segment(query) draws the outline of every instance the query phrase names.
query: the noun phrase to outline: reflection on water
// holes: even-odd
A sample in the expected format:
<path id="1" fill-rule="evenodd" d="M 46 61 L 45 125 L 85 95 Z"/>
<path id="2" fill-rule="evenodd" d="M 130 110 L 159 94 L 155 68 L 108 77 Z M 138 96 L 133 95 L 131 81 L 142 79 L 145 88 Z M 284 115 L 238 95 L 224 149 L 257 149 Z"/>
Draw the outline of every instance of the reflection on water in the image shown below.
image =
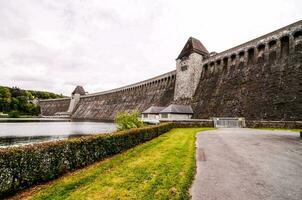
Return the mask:
<path id="1" fill-rule="evenodd" d="M 25 144 L 55 140 L 73 137 L 77 137 L 90 135 L 98 133 L 106 133 L 116 130 L 116 127 L 114 123 L 90 122 L 29 122 L 25 123 L 0 123 L 0 147 L 5 147 L 9 146 Z"/>

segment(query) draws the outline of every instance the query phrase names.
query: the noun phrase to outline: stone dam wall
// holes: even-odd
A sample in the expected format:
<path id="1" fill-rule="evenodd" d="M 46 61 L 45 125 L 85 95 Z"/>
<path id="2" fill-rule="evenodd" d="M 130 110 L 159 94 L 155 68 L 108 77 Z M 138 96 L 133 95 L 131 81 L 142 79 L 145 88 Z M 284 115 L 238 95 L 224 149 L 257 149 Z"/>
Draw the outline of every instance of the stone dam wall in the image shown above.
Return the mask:
<path id="1" fill-rule="evenodd" d="M 152 105 L 159 106 L 166 106 L 172 103 L 192 105 L 194 113 L 194 118 L 206 119 L 212 117 L 244 117 L 248 120 L 302 121 L 302 21 L 300 21 L 220 53 L 203 56 L 201 60 L 199 54 L 193 53 L 187 57 L 185 62 L 177 60 L 178 69 L 148 80 L 120 88 L 104 92 L 82 96 L 71 117 L 77 119 L 112 120 L 117 112 L 134 110 L 143 111 Z M 68 107 L 68 99 L 62 100 L 46 100 L 40 102 L 42 115 L 52 115 L 57 112 L 67 111 Z M 176 95 L 175 88 L 176 83 L 187 87 L 179 87 Z M 193 92 L 183 91 L 182 88 L 190 89 L 192 83 Z M 175 98 L 190 95 L 193 95 L 189 98 Z M 183 63 L 187 64 L 185 68 L 181 67 Z M 181 73 L 192 73 L 185 76 Z"/>
<path id="2" fill-rule="evenodd" d="M 70 103 L 70 98 L 63 98 L 59 99 L 55 99 L 45 100 L 40 100 L 39 103 L 41 110 L 41 114 L 44 116 L 53 116 L 58 112 L 63 112 L 67 111 Z"/>
<path id="3" fill-rule="evenodd" d="M 222 117 L 244 117 L 250 120 L 302 120 L 302 34 L 302 26 L 300 22 L 261 37 L 234 48 L 205 59 L 202 64 L 201 78 L 194 96 L 190 103 L 193 107 L 196 118 L 206 118 L 215 116 Z"/>
<path id="4" fill-rule="evenodd" d="M 72 118 L 77 119 L 109 120 L 113 120 L 115 116 L 118 112 L 127 111 L 131 111 L 136 110 L 141 112 L 153 105 L 164 106 L 168 106 L 173 100 L 174 95 L 175 75 L 175 70 L 157 77 L 141 82 L 132 85 L 106 92 L 82 96 L 75 110 L 72 115 Z"/>

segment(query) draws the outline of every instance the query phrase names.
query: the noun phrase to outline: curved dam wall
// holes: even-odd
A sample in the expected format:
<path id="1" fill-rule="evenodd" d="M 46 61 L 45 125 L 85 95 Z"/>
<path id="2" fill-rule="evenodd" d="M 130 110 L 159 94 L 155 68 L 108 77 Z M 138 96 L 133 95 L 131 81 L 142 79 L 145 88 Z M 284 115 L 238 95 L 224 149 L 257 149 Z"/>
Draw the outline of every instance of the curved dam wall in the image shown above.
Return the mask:
<path id="1" fill-rule="evenodd" d="M 157 77 L 141 82 L 132 85 L 117 89 L 101 93 L 94 94 L 82 96 L 75 110 L 72 115 L 72 118 L 77 119 L 85 119 L 108 120 L 113 120 L 115 116 L 118 112 L 136 110 L 140 112 L 144 110 L 153 105 L 166 106 L 170 104 L 173 99 L 174 95 L 175 75 L 175 70 Z"/>
<path id="2" fill-rule="evenodd" d="M 206 118 L 215 116 L 234 117 L 241 116 L 251 120 L 302 120 L 302 34 L 302 25 L 301 21 L 291 25 L 226 51 L 205 59 L 201 65 L 202 69 L 200 80 L 193 98 L 190 102 L 193 108 L 196 118 Z"/>
<path id="3" fill-rule="evenodd" d="M 71 114 L 71 118 L 82 119 L 112 120 L 117 112 L 134 110 L 143 111 L 152 105 L 159 106 L 166 106 L 172 103 L 181 104 L 188 104 L 192 106 L 194 113 L 193 118 L 228 117 L 244 117 L 248 120 L 267 120 L 302 121 L 302 20 L 270 33 L 220 53 L 207 53 L 207 50 L 200 52 L 197 48 L 202 45 L 200 41 L 196 42 L 196 38 L 190 38 L 184 48 L 188 54 L 180 54 L 176 61 L 176 70 L 144 81 L 109 91 L 81 96 L 79 102 Z M 42 115 L 53 115 L 57 112 L 67 111 L 70 98 L 61 100 L 48 100 L 40 101 Z"/>
<path id="4" fill-rule="evenodd" d="M 55 99 L 43 100 L 39 100 L 39 105 L 41 109 L 41 115 L 46 116 L 52 116 L 56 114 L 54 113 L 61 112 L 66 112 L 68 109 L 70 102 L 71 99 L 69 98 L 62 98 L 60 99 Z"/>

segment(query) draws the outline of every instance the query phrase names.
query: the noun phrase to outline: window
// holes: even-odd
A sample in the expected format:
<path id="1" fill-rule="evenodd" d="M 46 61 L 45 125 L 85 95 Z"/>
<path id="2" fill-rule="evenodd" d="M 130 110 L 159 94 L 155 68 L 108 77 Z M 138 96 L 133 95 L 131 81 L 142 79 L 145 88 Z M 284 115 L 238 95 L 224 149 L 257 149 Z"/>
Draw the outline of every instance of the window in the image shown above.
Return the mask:
<path id="1" fill-rule="evenodd" d="M 244 55 L 244 51 L 242 51 L 239 53 L 239 57 L 242 58 Z"/>
<path id="2" fill-rule="evenodd" d="M 161 117 L 164 118 L 168 118 L 168 114 L 161 114 Z"/>
<path id="3" fill-rule="evenodd" d="M 208 64 L 205 64 L 204 67 L 204 68 L 205 73 L 208 69 Z"/>
<path id="4" fill-rule="evenodd" d="M 276 40 L 273 40 L 269 42 L 269 47 L 270 49 L 276 46 Z"/>
<path id="5" fill-rule="evenodd" d="M 183 65 L 185 66 L 181 66 L 181 71 L 186 71 L 188 67 L 187 65 Z"/>
<path id="6" fill-rule="evenodd" d="M 289 37 L 287 36 L 285 36 L 281 38 L 281 57 L 284 57 L 288 55 L 289 53 Z"/>
<path id="7" fill-rule="evenodd" d="M 294 39 L 297 39 L 302 38 L 302 31 L 298 31 L 294 33 Z"/>
<path id="8" fill-rule="evenodd" d="M 143 114 L 143 118 L 148 118 L 148 114 Z"/>
<path id="9" fill-rule="evenodd" d="M 255 53 L 254 48 L 250 48 L 248 51 L 248 64 L 253 64 L 254 62 L 254 51 Z"/>

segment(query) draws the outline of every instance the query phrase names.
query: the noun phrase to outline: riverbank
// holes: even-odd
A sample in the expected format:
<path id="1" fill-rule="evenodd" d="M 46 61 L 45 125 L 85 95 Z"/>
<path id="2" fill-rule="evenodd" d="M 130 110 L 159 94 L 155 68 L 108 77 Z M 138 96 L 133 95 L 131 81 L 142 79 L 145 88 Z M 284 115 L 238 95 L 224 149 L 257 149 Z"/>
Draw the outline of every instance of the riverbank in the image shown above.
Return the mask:
<path id="1" fill-rule="evenodd" d="M 189 195 L 188 191 L 195 173 L 195 134 L 200 131 L 209 130 L 205 128 L 178 128 L 170 131 L 152 140 L 120 154 L 80 170 L 75 171 L 47 184 L 45 184 L 19 194 L 11 199 L 109 199 L 188 199 Z"/>

